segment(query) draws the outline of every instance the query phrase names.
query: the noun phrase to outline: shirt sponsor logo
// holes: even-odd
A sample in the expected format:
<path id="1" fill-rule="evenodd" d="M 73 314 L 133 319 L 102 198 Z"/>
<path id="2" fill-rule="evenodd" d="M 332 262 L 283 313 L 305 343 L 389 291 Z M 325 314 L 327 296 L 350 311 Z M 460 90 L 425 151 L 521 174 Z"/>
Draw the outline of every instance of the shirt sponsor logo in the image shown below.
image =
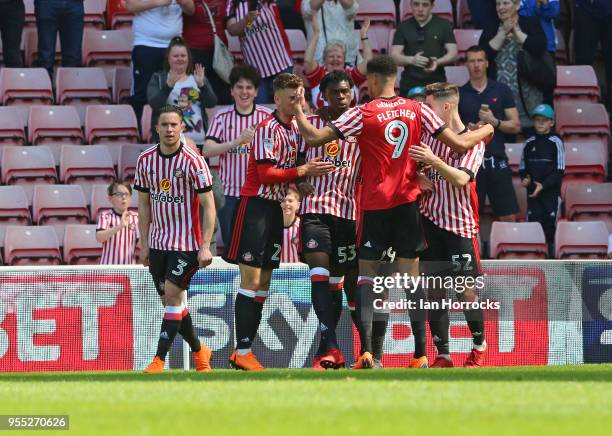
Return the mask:
<path id="1" fill-rule="evenodd" d="M 168 195 L 170 194 L 158 193 L 151 193 L 150 196 L 151 200 L 164 203 L 173 203 L 180 204 L 184 203 L 184 196 L 180 195 L 176 196 Z"/>
<path id="2" fill-rule="evenodd" d="M 340 150 L 339 147 L 338 143 L 336 141 L 332 141 L 325 144 L 325 152 L 327 156 L 334 158 L 338 155 Z"/>
<path id="3" fill-rule="evenodd" d="M 169 192 L 172 186 L 172 182 L 167 178 L 163 178 L 160 182 L 160 189 L 164 192 Z"/>

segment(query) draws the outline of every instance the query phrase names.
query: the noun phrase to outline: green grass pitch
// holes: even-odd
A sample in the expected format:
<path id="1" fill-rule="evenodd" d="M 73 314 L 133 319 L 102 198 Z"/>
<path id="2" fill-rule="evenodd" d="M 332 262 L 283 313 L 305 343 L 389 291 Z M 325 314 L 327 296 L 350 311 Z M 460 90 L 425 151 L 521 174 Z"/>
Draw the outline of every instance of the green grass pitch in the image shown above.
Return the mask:
<path id="1" fill-rule="evenodd" d="M 219 435 L 454 435 L 595 435 L 612 434 L 612 365 L 583 365 L 579 366 L 463 369 L 388 369 L 381 371 L 339 370 L 320 373 L 305 369 L 269 370 L 263 373 L 247 373 L 230 370 L 216 370 L 210 374 L 176 371 L 153 375 L 131 372 L 9 374 L 0 374 L 0 414 L 70 414 L 70 431 L 45 431 L 44 434 L 176 435 L 181 434 L 198 436 Z"/>

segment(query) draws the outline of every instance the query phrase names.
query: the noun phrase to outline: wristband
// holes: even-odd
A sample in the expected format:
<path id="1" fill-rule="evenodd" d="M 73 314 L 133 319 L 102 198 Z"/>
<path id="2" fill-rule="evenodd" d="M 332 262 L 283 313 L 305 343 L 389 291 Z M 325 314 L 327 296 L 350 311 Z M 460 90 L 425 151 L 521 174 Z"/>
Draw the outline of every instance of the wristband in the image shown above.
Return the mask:
<path id="1" fill-rule="evenodd" d="M 499 119 L 497 120 L 497 124 L 495 128 L 495 129 L 499 129 L 500 126 L 502 122 L 501 119 Z"/>
<path id="2" fill-rule="evenodd" d="M 366 38 L 361 38 L 361 41 L 367 40 L 370 38 L 368 37 L 364 37 Z"/>

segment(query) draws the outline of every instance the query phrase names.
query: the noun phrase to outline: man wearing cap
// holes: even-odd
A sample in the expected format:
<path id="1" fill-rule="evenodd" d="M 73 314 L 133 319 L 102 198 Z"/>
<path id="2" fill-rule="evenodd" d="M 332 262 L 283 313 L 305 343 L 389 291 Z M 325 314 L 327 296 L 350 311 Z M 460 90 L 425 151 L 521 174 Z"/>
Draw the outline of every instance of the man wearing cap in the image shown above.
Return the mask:
<path id="1" fill-rule="evenodd" d="M 541 223 L 548 243 L 553 244 L 560 197 L 562 178 L 565 167 L 565 158 L 564 145 L 560 137 L 552 131 L 554 124 L 554 110 L 548 104 L 540 104 L 533 110 L 532 117 L 536 134 L 526 140 L 521 159 L 519 170 L 522 185 L 527 189 L 528 196 L 527 203 L 528 208 L 527 217 L 528 221 Z"/>

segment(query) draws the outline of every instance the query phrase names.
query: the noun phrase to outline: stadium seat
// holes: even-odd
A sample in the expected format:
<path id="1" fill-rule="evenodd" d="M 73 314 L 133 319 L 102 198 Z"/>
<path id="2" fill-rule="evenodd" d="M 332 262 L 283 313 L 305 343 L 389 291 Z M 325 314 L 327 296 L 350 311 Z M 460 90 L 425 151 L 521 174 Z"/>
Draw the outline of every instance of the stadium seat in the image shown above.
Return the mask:
<path id="1" fill-rule="evenodd" d="M 5 233 L 4 256 L 5 263 L 12 266 L 27 265 L 57 265 L 61 264 L 61 254 L 57 235 L 53 227 L 49 226 L 7 226 Z"/>
<path id="2" fill-rule="evenodd" d="M 581 182 L 602 182 L 605 180 L 607 167 L 607 147 L 603 146 L 600 142 L 586 141 L 569 141 L 565 143 L 565 155 L 566 167 L 563 179 L 564 185 L 570 181 Z"/>
<path id="3" fill-rule="evenodd" d="M 39 225 L 52 225 L 57 232 L 58 240 L 63 241 L 64 229 L 66 224 L 87 224 L 89 221 L 89 214 L 83 190 L 80 186 L 76 185 L 35 185 L 32 204 L 33 216 L 33 222 Z"/>
<path id="4" fill-rule="evenodd" d="M 136 163 L 139 156 L 144 150 L 151 146 L 148 144 L 124 144 L 121 148 L 117 167 L 120 179 L 133 182 L 135 174 Z"/>
<path id="5" fill-rule="evenodd" d="M 390 33 L 393 30 L 385 26 L 372 26 L 369 30 L 368 37 L 369 35 L 369 40 L 372 50 L 375 54 L 388 54 L 390 45 L 389 46 Z M 363 41 L 360 41 L 360 37 L 360 30 L 354 30 L 355 38 L 361 42 L 359 44 L 359 49 L 363 51 Z"/>
<path id="6" fill-rule="evenodd" d="M 60 162 L 60 179 L 62 183 L 71 184 L 79 184 L 83 189 L 86 199 L 90 199 L 91 186 L 97 184 L 109 184 L 116 176 L 111 156 L 106 146 L 99 145 L 95 146 L 74 146 L 66 145 L 62 147 L 62 152 Z"/>
<path id="7" fill-rule="evenodd" d="M 292 54 L 292 57 L 295 63 L 304 64 L 304 59 L 305 52 L 307 45 L 307 41 L 305 36 L 301 29 L 286 29 L 286 32 Z"/>
<path id="8" fill-rule="evenodd" d="M 117 104 L 128 104 L 128 100 L 131 93 L 132 83 L 132 72 L 130 67 L 117 66 L 113 71 L 112 78 L 112 90 L 113 102 Z"/>
<path id="9" fill-rule="evenodd" d="M 110 104 L 112 101 L 111 93 L 107 85 L 105 73 L 101 68 L 73 68 L 59 67 L 56 73 L 56 100 L 59 104 L 64 105 L 79 104 L 83 105 L 102 104 Z"/>
<path id="10" fill-rule="evenodd" d="M 542 226 L 536 222 L 515 222 L 517 223 L 495 221 L 492 225 L 490 240 L 490 248 L 491 258 L 496 259 L 546 259 L 548 250 Z"/>
<path id="11" fill-rule="evenodd" d="M 396 20 L 396 9 L 393 0 L 359 0 L 359 9 L 357 14 L 355 20 L 362 23 L 368 17 L 373 25 L 380 24 L 385 25 L 391 28 L 395 28 Z"/>
<path id="12" fill-rule="evenodd" d="M 127 27 L 131 27 L 133 19 L 133 14 L 129 12 L 125 6 L 125 0 L 108 0 L 106 8 L 107 14 L 107 28 L 114 30 Z"/>
<path id="13" fill-rule="evenodd" d="M 5 146 L 2 151 L 2 158 L 1 179 L 2 183 L 9 185 L 16 184 L 22 185 L 27 184 L 31 185 L 38 184 L 52 184 L 57 182 L 57 174 L 55 166 L 55 162 L 50 150 L 47 146 L 26 147 L 18 146 Z"/>
<path id="14" fill-rule="evenodd" d="M 612 183 L 568 183 L 565 193 L 564 202 L 565 215 L 569 221 L 604 221 L 608 227 L 609 232 L 612 233 Z"/>
<path id="15" fill-rule="evenodd" d="M 447 82 L 455 84 L 458 86 L 463 86 L 469 79 L 469 74 L 466 66 L 445 66 L 444 68 Z"/>
<path id="16" fill-rule="evenodd" d="M 101 30 L 85 29 L 83 39 L 83 65 L 89 67 L 100 67 L 109 70 L 114 66 L 119 65 L 129 66 L 131 63 L 132 37 L 132 31 L 128 29 L 112 30 Z"/>
<path id="17" fill-rule="evenodd" d="M 506 153 L 508 157 L 508 161 L 509 165 L 512 170 L 513 174 L 517 175 L 519 170 L 520 161 L 524 147 L 524 143 L 506 143 L 505 146 Z"/>
<path id="18" fill-rule="evenodd" d="M 44 68 L 2 68 L 0 71 L 0 94 L 2 97 L 2 104 L 6 106 L 15 105 L 52 104 L 53 100 L 53 95 L 51 83 L 48 73 Z"/>
<path id="19" fill-rule="evenodd" d="M 24 46 L 25 60 L 25 66 L 29 67 L 33 67 L 38 58 L 38 34 L 36 28 L 26 28 L 23 33 L 23 38 L 22 42 Z M 56 38 L 55 59 L 55 65 L 60 65 L 61 61 L 61 42 L 58 34 Z"/>
<path id="20" fill-rule="evenodd" d="M 522 221 L 526 219 L 527 213 L 527 192 L 525 188 L 521 185 L 520 178 L 516 177 L 513 177 L 512 180 L 514 190 L 519 208 L 519 212 L 516 215 L 517 220 Z"/>
<path id="21" fill-rule="evenodd" d="M 15 106 L 11 106 L 7 107 L 0 107 L 0 145 L 26 145 L 26 135 L 25 130 L 27 123 L 27 115 L 24 119 L 23 114 L 25 110 L 27 113 L 27 107 Z"/>
<path id="22" fill-rule="evenodd" d="M 29 225 L 31 222 L 31 215 L 29 207 L 29 202 L 25 190 L 20 186 L 0 186 L 0 223 L 4 224 L 16 224 Z"/>
<path id="23" fill-rule="evenodd" d="M 560 221 L 557 225 L 555 236 L 556 258 L 561 259 L 574 259 L 579 258 L 602 259 L 606 257 L 608 245 L 608 230 L 606 224 L 602 221 L 590 221 L 574 222 Z"/>
<path id="24" fill-rule="evenodd" d="M 116 168 L 118 164 L 118 161 L 121 150 L 123 144 L 119 143 L 99 143 L 97 145 L 106 147 L 112 159 L 113 165 Z"/>
<path id="25" fill-rule="evenodd" d="M 472 20 L 471 13 L 468 6 L 467 0 L 457 0 L 456 6 L 457 18 L 457 26 L 460 28 L 472 28 L 473 26 Z"/>
<path id="26" fill-rule="evenodd" d="M 102 244 L 96 241 L 96 225 L 66 225 L 63 243 L 64 263 L 71 265 L 92 265 L 99 264 L 102 252 Z"/>
<path id="27" fill-rule="evenodd" d="M 107 186 L 109 185 L 102 184 L 97 185 L 93 185 L 91 191 L 90 207 L 91 213 L 91 219 L 93 223 L 97 223 L 98 217 L 101 211 L 112 209 L 112 205 L 108 197 Z"/>
<path id="28" fill-rule="evenodd" d="M 77 111 L 74 107 L 68 106 L 32 106 L 29 113 L 28 130 L 28 139 L 30 144 L 35 145 L 50 143 L 73 144 L 82 144 L 84 139 L 79 116 Z"/>
<path id="29" fill-rule="evenodd" d="M 451 22 L 454 27 L 453 8 L 450 0 L 435 0 L 433 7 L 432 14 L 445 19 Z M 411 0 L 401 0 L 400 5 L 400 21 L 402 21 L 412 17 Z M 361 0 L 360 3 L 361 6 Z"/>
<path id="30" fill-rule="evenodd" d="M 610 136 L 610 125 L 608 113 L 602 104 L 581 102 L 570 102 L 564 101 L 556 105 L 556 129 L 565 141 L 570 137 L 582 137 L 599 138 L 603 139 L 606 145 Z"/>
<path id="31" fill-rule="evenodd" d="M 152 114 L 152 110 L 151 106 L 147 104 L 143 107 L 143 111 L 141 117 L 141 138 L 143 142 L 148 143 L 152 141 L 151 122 Z"/>
<path id="32" fill-rule="evenodd" d="M 454 29 L 454 34 L 457 44 L 459 57 L 457 63 L 462 66 L 465 62 L 467 49 L 474 45 L 478 45 L 479 38 L 482 33 L 482 30 L 470 29 Z"/>
<path id="33" fill-rule="evenodd" d="M 588 102 L 597 103 L 600 95 L 600 91 L 595 72 L 592 66 L 588 65 L 560 65 L 556 67 L 557 69 L 557 78 L 556 87 L 554 91 L 554 102 L 555 106 L 562 101 L 576 101 L 576 100 Z"/>
<path id="34" fill-rule="evenodd" d="M 23 0 L 23 1 L 25 8 L 25 27 L 28 28 L 36 28 L 36 20 L 34 10 L 34 0 Z"/>
<path id="35" fill-rule="evenodd" d="M 87 107 L 85 121 L 85 134 L 87 142 L 91 144 L 95 144 L 103 142 L 130 142 L 137 143 L 139 138 L 138 126 L 135 114 L 131 106 L 127 105 L 92 105 Z"/>
<path id="36" fill-rule="evenodd" d="M 105 29 L 105 15 L 104 17 L 106 6 L 104 0 L 83 0 L 84 12 L 84 24 L 86 27 L 98 29 Z"/>

